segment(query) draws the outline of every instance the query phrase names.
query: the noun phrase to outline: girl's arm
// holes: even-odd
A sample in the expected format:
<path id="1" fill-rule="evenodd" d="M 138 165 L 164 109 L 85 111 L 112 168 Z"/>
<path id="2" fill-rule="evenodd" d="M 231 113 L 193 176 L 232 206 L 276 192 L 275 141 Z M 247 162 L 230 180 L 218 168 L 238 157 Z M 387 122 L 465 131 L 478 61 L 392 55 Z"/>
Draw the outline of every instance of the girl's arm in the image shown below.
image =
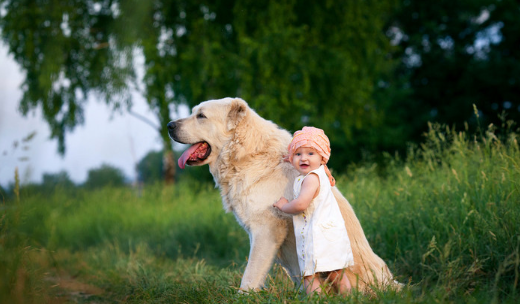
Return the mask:
<path id="1" fill-rule="evenodd" d="M 301 192 L 298 197 L 290 202 L 286 199 L 282 197 L 273 206 L 277 208 L 283 212 L 291 214 L 298 214 L 307 209 L 314 197 L 316 197 L 319 192 L 319 188 L 320 184 L 318 176 L 315 174 L 309 174 L 305 179 L 302 184 Z"/>

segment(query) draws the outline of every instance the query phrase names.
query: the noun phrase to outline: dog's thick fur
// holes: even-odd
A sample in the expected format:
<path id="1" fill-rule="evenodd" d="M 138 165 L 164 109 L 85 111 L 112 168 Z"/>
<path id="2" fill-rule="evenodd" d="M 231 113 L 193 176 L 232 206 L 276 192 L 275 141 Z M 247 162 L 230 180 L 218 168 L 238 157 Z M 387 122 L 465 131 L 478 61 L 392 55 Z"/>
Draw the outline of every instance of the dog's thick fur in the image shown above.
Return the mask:
<path id="1" fill-rule="evenodd" d="M 216 183 L 220 189 L 224 209 L 228 212 L 233 212 L 237 220 L 250 236 L 250 250 L 248 262 L 240 286 L 241 290 L 260 289 L 275 259 L 281 264 L 295 283 L 300 284 L 301 280 L 291 216 L 278 211 L 273 205 L 280 197 L 293 198 L 292 187 L 294 179 L 298 174 L 291 164 L 283 161 L 288 145 L 291 140 L 291 134 L 273 123 L 262 118 L 248 106 L 246 102 L 238 98 L 226 98 L 218 100 L 209 100 L 194 107 L 191 116 L 168 123 L 169 133 L 172 139 L 180 143 L 193 144 L 207 141 L 211 150 L 207 158 L 189 162 L 190 165 L 208 165 Z M 355 262 L 355 266 L 349 268 L 347 274 L 352 285 L 361 290 L 367 290 L 370 285 L 386 286 L 395 284 L 392 275 L 384 261 L 373 252 L 365 236 L 362 228 L 350 204 L 334 186 L 333 191 L 340 207 L 351 242 Z"/>

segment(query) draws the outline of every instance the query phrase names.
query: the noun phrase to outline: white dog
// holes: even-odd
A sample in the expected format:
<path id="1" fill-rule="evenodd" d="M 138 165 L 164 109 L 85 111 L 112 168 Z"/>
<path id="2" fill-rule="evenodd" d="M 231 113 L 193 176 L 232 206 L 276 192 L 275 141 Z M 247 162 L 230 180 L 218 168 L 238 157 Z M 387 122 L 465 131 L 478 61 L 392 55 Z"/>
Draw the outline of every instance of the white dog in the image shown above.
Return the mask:
<path id="1" fill-rule="evenodd" d="M 248 262 L 240 286 L 242 290 L 260 289 L 263 285 L 267 274 L 276 258 L 295 283 L 299 284 L 301 280 L 291 217 L 273 208 L 273 203 L 283 196 L 289 199 L 293 197 L 292 188 L 293 182 L 298 173 L 291 165 L 283 160 L 292 137 L 290 133 L 280 128 L 273 123 L 264 119 L 251 109 L 244 100 L 237 98 L 226 98 L 218 100 L 209 100 L 194 107 L 189 117 L 168 123 L 170 137 L 175 141 L 191 145 L 179 159 L 179 167 L 208 164 L 211 173 L 220 190 L 224 209 L 228 212 L 233 212 L 237 220 L 250 236 L 250 250 Z M 334 186 L 333 191 L 341 210 L 349 236 L 354 256 L 355 266 L 349 268 L 349 279 L 353 286 L 366 291 L 370 285 L 386 286 L 391 285 L 399 288 L 385 262 L 372 251 L 359 222 L 351 206 Z"/>

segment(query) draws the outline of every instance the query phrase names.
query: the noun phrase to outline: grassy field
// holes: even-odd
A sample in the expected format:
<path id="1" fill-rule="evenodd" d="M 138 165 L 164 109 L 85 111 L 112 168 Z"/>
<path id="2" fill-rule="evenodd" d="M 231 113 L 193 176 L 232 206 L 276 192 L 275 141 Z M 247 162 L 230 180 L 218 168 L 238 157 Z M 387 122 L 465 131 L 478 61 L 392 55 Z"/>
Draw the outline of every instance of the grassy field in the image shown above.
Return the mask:
<path id="1" fill-rule="evenodd" d="M 455 303 L 518 303 L 520 299 L 520 154 L 515 132 L 502 132 L 491 129 L 476 137 L 433 125 L 423 146 L 410 149 L 406 160 L 389 156 L 385 169 L 371 164 L 350 167 L 348 175 L 337 177 L 339 187 L 354 207 L 374 251 L 386 261 L 398 280 L 408 285 L 400 293 L 376 290 L 372 296 L 355 293 L 346 298 L 334 294 L 311 298 L 299 293 L 277 265 L 270 273 L 265 290 L 245 295 L 237 293 L 249 248 L 249 240 L 232 215 L 224 213 L 217 190 L 210 185 L 195 185 L 180 182 L 176 187 L 148 186 L 139 193 L 133 189 L 124 188 L 93 191 L 58 189 L 50 196 L 22 191 L 0 205 L 0 303 L 338 303 Z"/>

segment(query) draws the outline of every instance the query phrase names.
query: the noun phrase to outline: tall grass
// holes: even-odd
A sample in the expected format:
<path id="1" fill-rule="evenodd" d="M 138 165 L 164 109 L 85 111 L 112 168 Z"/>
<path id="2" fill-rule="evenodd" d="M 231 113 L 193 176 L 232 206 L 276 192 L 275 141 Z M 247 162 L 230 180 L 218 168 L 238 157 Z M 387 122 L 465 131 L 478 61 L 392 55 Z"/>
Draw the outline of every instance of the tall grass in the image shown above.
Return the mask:
<path id="1" fill-rule="evenodd" d="M 409 281 L 424 295 L 435 292 L 438 298 L 446 300 L 483 292 L 490 301 L 509 297 L 517 297 L 519 289 L 520 241 L 520 156 L 516 134 L 509 131 L 502 141 L 496 136 L 493 125 L 478 139 L 468 137 L 467 133 L 431 124 L 425 143 L 420 149 L 411 149 L 405 161 L 393 159 L 384 177 L 377 175 L 375 166 L 354 169 L 346 178 L 340 181 L 341 188 L 355 208 L 371 244 L 384 259 L 392 262 L 392 268 L 400 276 L 402 281 Z"/>
<path id="2" fill-rule="evenodd" d="M 126 252 L 144 243 L 152 252 L 174 259 L 184 255 L 203 258 L 219 265 L 227 265 L 239 256 L 239 252 L 247 252 L 248 237 L 236 223 L 232 215 L 223 213 L 218 192 L 208 185 L 192 189 L 188 184 L 181 184 L 176 187 L 165 187 L 158 184 L 147 188 L 139 195 L 131 189 L 123 188 L 106 188 L 95 191 L 55 191 L 51 197 L 46 197 L 35 194 L 25 197 L 22 191 L 24 220 L 17 227 L 18 232 L 30 237 L 32 243 L 50 250 L 65 249 L 78 251 L 113 243 Z"/>
<path id="3" fill-rule="evenodd" d="M 22 188 L 12 201 L 4 201 L 0 215 L 0 303 L 111 303 L 115 302 L 134 303 L 305 303 L 382 302 L 394 303 L 469 302 L 482 303 L 519 301 L 520 235 L 520 154 L 516 134 L 510 131 L 500 134 L 492 127 L 475 137 L 436 125 L 432 125 L 422 147 L 411 148 L 406 159 L 391 157 L 383 171 L 372 165 L 352 167 L 348 174 L 337 178 L 339 187 L 353 205 L 374 251 L 383 258 L 400 281 L 409 284 L 402 292 L 380 291 L 370 296 L 354 292 L 348 299 L 334 294 L 312 299 L 299 292 L 279 267 L 272 268 L 265 291 L 243 295 L 237 292 L 249 249 L 249 240 L 232 215 L 223 213 L 218 192 L 210 186 L 182 183 L 174 187 L 152 186 L 145 188 L 140 195 L 132 189 L 112 188 L 89 192 L 57 190 L 50 196 L 27 193 Z"/>

